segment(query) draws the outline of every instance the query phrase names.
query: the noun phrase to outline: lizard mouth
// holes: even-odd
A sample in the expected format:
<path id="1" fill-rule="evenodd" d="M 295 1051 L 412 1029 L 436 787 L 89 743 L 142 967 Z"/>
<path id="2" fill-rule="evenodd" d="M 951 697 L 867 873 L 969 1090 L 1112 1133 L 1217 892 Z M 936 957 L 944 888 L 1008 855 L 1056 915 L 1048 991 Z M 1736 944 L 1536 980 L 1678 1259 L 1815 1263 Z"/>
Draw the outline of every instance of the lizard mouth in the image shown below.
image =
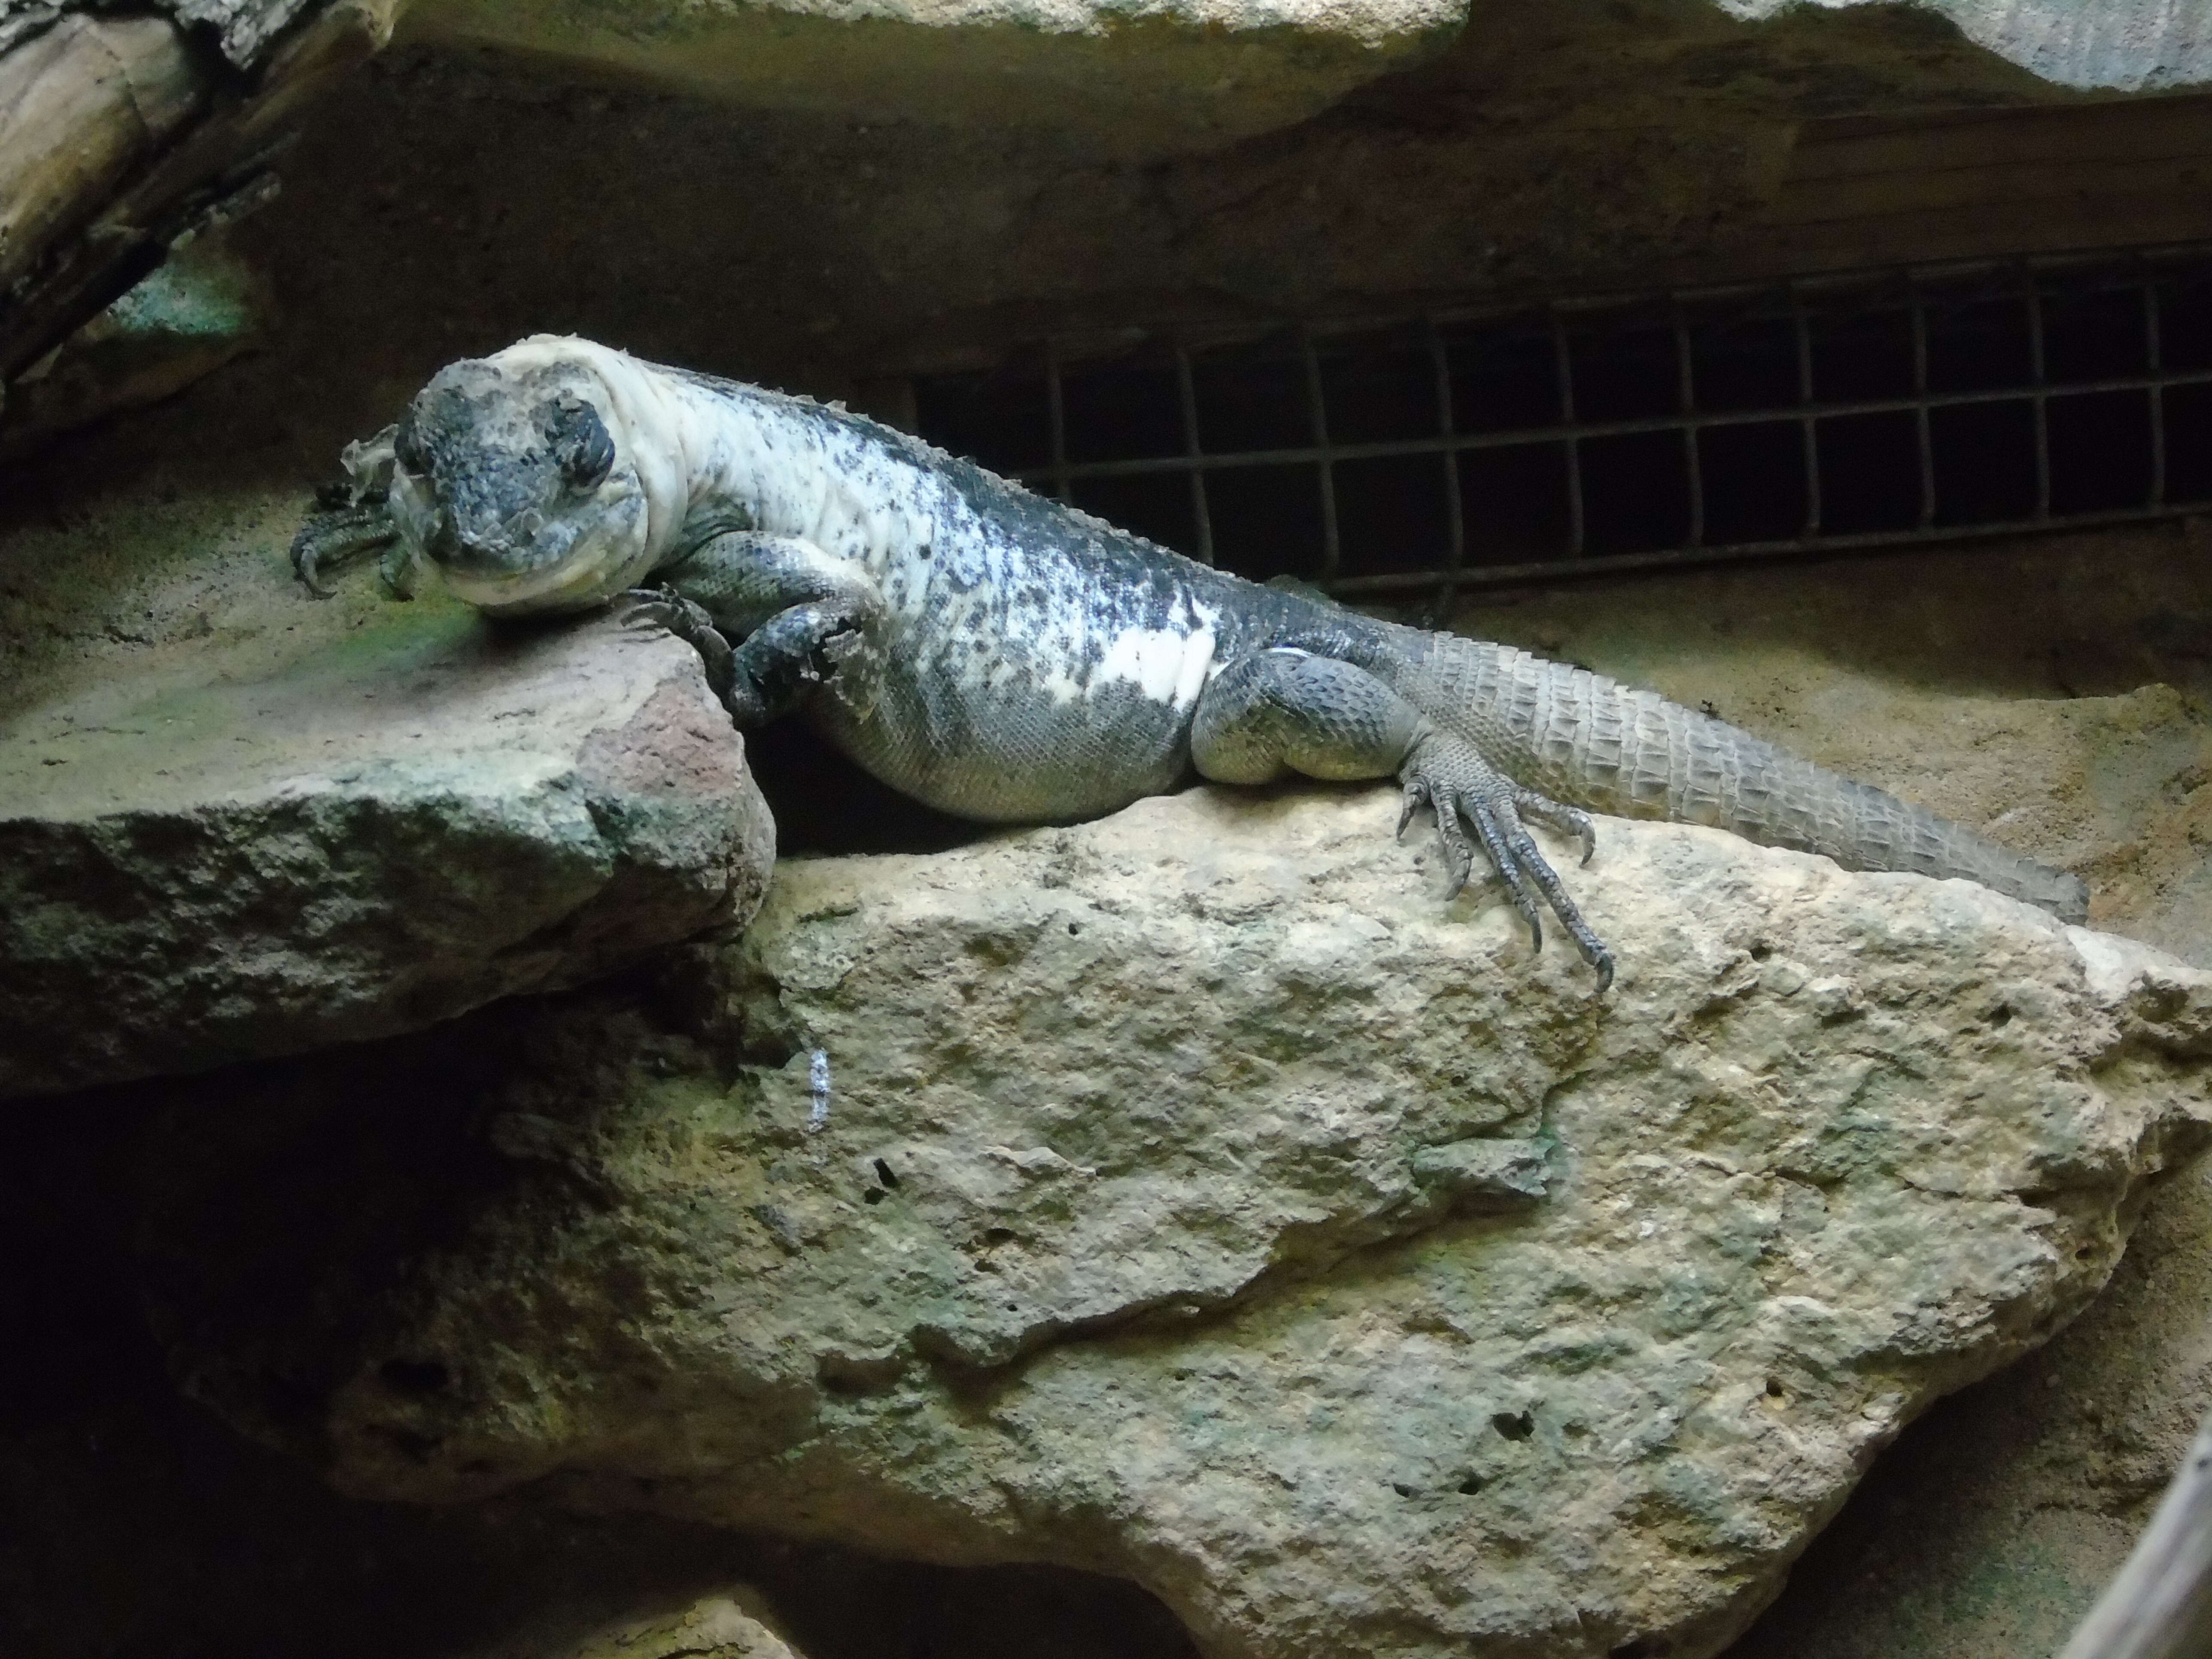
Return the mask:
<path id="1" fill-rule="evenodd" d="M 562 511 L 532 507 L 492 526 L 462 527 L 452 504 L 433 501 L 424 481 L 407 479 L 405 492 L 419 504 L 422 551 L 441 571 L 449 591 L 485 611 L 585 609 L 629 585 L 647 546 L 644 500 L 634 482 L 617 471 L 589 500 Z"/>
<path id="2" fill-rule="evenodd" d="M 450 572 L 479 579 L 523 579 L 564 566 L 574 554 L 582 527 L 562 520 L 549 523 L 534 508 L 489 532 L 473 534 L 454 527 L 450 512 L 442 513 L 426 550 L 435 562 Z"/>

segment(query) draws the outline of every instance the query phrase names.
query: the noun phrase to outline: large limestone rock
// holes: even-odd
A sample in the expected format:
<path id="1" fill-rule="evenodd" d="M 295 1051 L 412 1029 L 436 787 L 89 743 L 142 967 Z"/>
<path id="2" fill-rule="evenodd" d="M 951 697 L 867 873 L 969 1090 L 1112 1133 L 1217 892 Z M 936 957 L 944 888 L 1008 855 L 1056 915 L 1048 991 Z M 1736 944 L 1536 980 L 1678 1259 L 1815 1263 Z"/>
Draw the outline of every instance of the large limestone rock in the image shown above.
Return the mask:
<path id="1" fill-rule="evenodd" d="M 234 1116 L 182 1110 L 164 1169 L 154 1304 L 187 1382 L 245 1425 L 306 1452 L 352 1492 L 437 1502 L 522 1485 L 583 1506 L 638 1507 L 944 1561 L 1040 1560 L 1127 1576 L 1163 1597 L 1217 1659 L 1713 1654 L 1744 1626 L 1881 1447 L 1925 1404 L 2033 1347 L 2084 1305 L 2118 1259 L 2148 1176 L 2206 1139 L 2212 975 L 1956 882 L 1858 874 L 1702 830 L 1605 823 L 1596 863 L 1570 881 L 1622 964 L 1611 996 L 1555 941 L 1536 958 L 1494 891 L 1443 902 L 1433 855 L 1392 840 L 1389 792 L 1254 797 L 1203 789 L 1073 830 L 1029 832 L 942 856 L 788 861 L 743 942 L 695 953 L 653 994 L 510 1012 L 481 1039 L 493 1080 L 368 1139 L 367 1110 L 324 1075 L 264 1079 Z M 286 1197 L 281 1273 L 217 1178 Z M 482 1167 L 471 1188 L 393 1200 L 366 1170 Z M 313 1171 L 338 1167 L 359 1214 L 431 1216 L 414 1234 L 360 1226 L 317 1195 Z"/>
<path id="2" fill-rule="evenodd" d="M 516 50 L 551 68 L 766 107 L 838 114 L 861 121 L 1045 130 L 1131 158 L 1213 147 L 1307 118 L 1382 74 L 1410 67 L 1446 46 L 1467 18 L 1468 0 L 702 0 L 677 8 L 653 0 L 580 8 L 549 0 L 416 0 L 402 17 L 401 39 Z"/>
<path id="3" fill-rule="evenodd" d="M 1913 9 L 1942 16 L 1975 44 L 2047 81 L 2067 87 L 2136 91 L 2199 85 L 2212 79 L 2212 16 L 2202 6 L 2165 0 L 1908 0 Z M 1740 18 L 1764 21 L 1800 6 L 1803 0 L 1718 0 L 1722 9 Z M 1892 0 L 1813 0 L 1827 10 L 1889 3 Z"/>
<path id="4" fill-rule="evenodd" d="M 209 649 L 167 675 L 141 672 L 0 721 L 0 1098 L 211 1066 L 417 1028 L 506 994 L 574 983 L 653 946 L 750 916 L 773 862 L 773 828 L 732 730 L 686 647 L 628 634 L 611 622 L 501 635 L 457 604 L 387 606 L 347 635 L 273 661 L 204 629 Z M 298 599 L 303 622 L 328 625 Z"/>

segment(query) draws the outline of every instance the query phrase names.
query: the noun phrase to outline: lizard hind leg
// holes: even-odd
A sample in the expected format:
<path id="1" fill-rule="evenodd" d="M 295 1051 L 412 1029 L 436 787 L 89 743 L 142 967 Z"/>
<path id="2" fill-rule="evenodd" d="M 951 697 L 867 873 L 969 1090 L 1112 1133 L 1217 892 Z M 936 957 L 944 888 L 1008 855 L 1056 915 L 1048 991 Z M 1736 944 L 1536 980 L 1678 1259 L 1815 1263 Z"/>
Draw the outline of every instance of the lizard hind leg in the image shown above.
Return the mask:
<path id="1" fill-rule="evenodd" d="M 1477 842 L 1498 873 L 1540 950 L 1542 909 L 1548 905 L 1606 989 L 1613 974 L 1612 956 L 1589 927 L 1522 823 L 1522 812 L 1579 840 L 1586 862 L 1595 842 L 1589 815 L 1516 785 L 1491 767 L 1470 743 L 1437 728 L 1392 687 L 1354 664 L 1278 647 L 1234 659 L 1208 684 L 1194 717 L 1191 753 L 1200 774 L 1221 782 L 1265 783 L 1289 771 L 1329 781 L 1397 776 L 1405 788 L 1400 833 L 1425 805 L 1434 810 L 1454 895 L 1463 888 L 1474 870 Z"/>

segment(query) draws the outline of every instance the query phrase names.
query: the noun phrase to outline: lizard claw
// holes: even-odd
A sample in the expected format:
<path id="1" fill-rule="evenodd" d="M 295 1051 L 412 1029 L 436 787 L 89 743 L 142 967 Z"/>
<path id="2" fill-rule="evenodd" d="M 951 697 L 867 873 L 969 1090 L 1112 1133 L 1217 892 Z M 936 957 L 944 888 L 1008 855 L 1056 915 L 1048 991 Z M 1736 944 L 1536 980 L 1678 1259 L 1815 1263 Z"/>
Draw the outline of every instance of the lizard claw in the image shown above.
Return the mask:
<path id="1" fill-rule="evenodd" d="M 726 704 L 736 678 L 733 648 L 705 608 L 669 587 L 626 590 L 618 599 L 627 602 L 617 619 L 627 629 L 662 630 L 691 647 L 700 655 L 709 687 Z"/>
<path id="2" fill-rule="evenodd" d="M 342 568 L 366 554 L 396 540 L 399 532 L 387 506 L 379 501 L 316 512 L 304 523 L 291 544 L 290 558 L 297 580 L 316 599 L 331 599 L 336 590 L 324 585 L 320 579 L 325 570 Z"/>
<path id="3" fill-rule="evenodd" d="M 617 618 L 623 626 L 641 629 L 656 629 L 674 633 L 685 625 L 712 626 L 703 610 L 667 587 L 627 589 L 617 596 L 618 602 L 625 602 Z"/>
<path id="4" fill-rule="evenodd" d="M 1572 836 L 1581 844 L 1580 865 L 1586 867 L 1593 858 L 1596 843 L 1595 824 L 1587 812 L 1555 801 L 1534 791 L 1517 787 L 1513 793 L 1513 804 L 1518 811 L 1539 820 L 1562 835 Z"/>
<path id="5" fill-rule="evenodd" d="M 1595 850 L 1595 829 L 1589 815 L 1516 785 L 1498 774 L 1468 744 L 1437 736 L 1419 743 L 1404 763 L 1400 836 L 1422 805 L 1432 808 L 1450 879 L 1448 896 L 1455 896 L 1471 878 L 1474 860 L 1469 825 L 1531 934 L 1533 949 L 1541 951 L 1541 911 L 1548 905 L 1585 961 L 1597 972 L 1599 994 L 1609 988 L 1614 969 L 1611 954 L 1589 927 L 1522 824 L 1522 811 L 1580 841 L 1584 864 Z"/>
<path id="6" fill-rule="evenodd" d="M 1429 802 L 1427 785 L 1417 776 L 1409 775 L 1404 782 L 1401 813 L 1395 830 L 1395 838 L 1401 842 L 1419 810 Z"/>

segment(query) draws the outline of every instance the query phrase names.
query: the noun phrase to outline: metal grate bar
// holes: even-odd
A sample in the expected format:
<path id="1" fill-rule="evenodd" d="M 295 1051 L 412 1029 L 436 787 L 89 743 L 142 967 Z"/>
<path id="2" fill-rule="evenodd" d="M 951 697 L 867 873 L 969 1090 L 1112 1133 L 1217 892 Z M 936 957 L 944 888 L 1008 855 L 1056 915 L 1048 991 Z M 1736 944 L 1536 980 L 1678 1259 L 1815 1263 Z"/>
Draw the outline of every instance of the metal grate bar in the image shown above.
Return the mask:
<path id="1" fill-rule="evenodd" d="M 1823 294 L 1863 292 L 1901 281 L 1950 286 L 1984 277 L 2015 288 L 2020 271 L 2061 276 L 2080 272 L 2090 279 L 2084 286 L 2089 291 L 2134 286 L 2141 277 L 2119 271 L 2118 260 L 2197 264 L 2212 255 L 2212 242 L 2192 240 L 2135 247 L 2017 256 L 1992 256 L 1837 270 L 1798 276 L 1778 283 L 1773 279 L 1703 283 L 1667 291 L 1669 295 L 1692 306 L 1752 301 L 1746 315 L 1786 315 L 1787 301 L 1771 313 L 1759 313 L 1755 303 L 1790 290 L 1815 299 Z M 1545 307 L 1568 314 L 1620 310 L 1650 302 L 1652 290 L 1624 289 L 1554 297 L 1543 302 Z M 1531 302 L 1524 299 L 1437 313 L 1438 322 L 1448 325 L 1477 322 L 1531 311 Z M 1346 329 L 1363 329 L 1389 319 L 1345 319 Z"/>
<path id="2" fill-rule="evenodd" d="M 1685 467 L 1689 501 L 1689 521 L 1686 545 L 1695 549 L 1704 544 L 1705 523 L 1705 500 L 1699 449 L 1700 431 L 1694 424 L 1685 423 L 1682 429 Z M 1687 422 L 1696 413 L 1693 353 L 1688 326 L 1680 304 L 1672 308 L 1672 331 L 1675 346 L 1680 411 Z"/>
<path id="3" fill-rule="evenodd" d="M 2189 241 L 2126 249 L 1940 261 L 1814 274 L 1789 279 L 1706 283 L 1666 289 L 1607 290 L 1538 300 L 1523 297 L 1434 311 L 1439 326 L 1457 327 L 1555 312 L 1566 318 L 1650 307 L 1656 298 L 1702 310 L 1741 302 L 1743 318 L 1786 317 L 1790 290 L 1811 300 L 1830 294 L 1905 293 L 1907 284 L 1951 285 L 1981 277 L 2004 278 L 2015 293 L 2021 270 L 2063 279 L 2073 275 L 2075 292 L 2096 292 L 2141 286 L 2141 268 L 2157 262 L 2180 270 L 2212 260 L 2212 241 Z M 1207 349 L 1280 331 L 1287 324 L 1257 325 L 1247 322 L 1183 330 L 1191 344 Z M 1345 314 L 1301 325 L 1317 336 L 1334 337 L 1391 326 L 1407 320 L 1402 314 Z M 1087 336 L 1070 330 L 1057 336 L 1063 346 L 1079 343 L 1113 352 L 1142 332 L 1118 327 Z M 2121 259 L 2133 261 L 2124 274 L 2115 267 Z"/>
<path id="4" fill-rule="evenodd" d="M 1447 557 L 1437 602 L 1440 611 L 1449 605 L 1465 559 L 1466 535 L 1458 451 L 1448 447 L 1440 456 L 1447 514 Z M 1432 370 L 1440 437 L 1449 445 L 1456 436 L 1449 361 L 1443 334 L 1433 319 L 1427 319 L 1424 331 Z"/>
<path id="5" fill-rule="evenodd" d="M 1801 422 L 1802 447 L 1806 492 L 1806 514 L 1802 535 L 1807 538 L 1817 537 L 1821 530 L 1822 504 L 1810 326 L 1798 284 L 1790 284 L 1789 302 L 1796 356 L 1800 407 L 1806 411 Z"/>
<path id="6" fill-rule="evenodd" d="M 2033 402 L 2036 489 L 2035 517 L 2039 521 L 2049 519 L 2051 509 L 2051 465 L 2047 398 L 2047 365 L 2044 308 L 2040 287 L 2030 272 L 2026 295 L 2029 328 L 2032 380 L 2035 389 Z"/>
<path id="7" fill-rule="evenodd" d="M 1575 564 L 1557 559 L 1471 568 L 1461 578 L 1467 586 L 1505 586 L 1563 579 L 1601 577 L 1611 574 L 1706 567 L 1790 556 L 1814 559 L 1853 553 L 1924 546 L 1931 538 L 1876 531 L 1739 543 L 1701 549 L 1679 548 L 1616 555 Z M 1945 543 L 2037 534 L 2058 527 L 2085 530 L 2170 521 L 2177 515 L 2166 508 L 2143 507 L 2070 514 L 2059 520 L 2022 519 L 1946 528 L 1939 539 Z M 1393 572 L 1350 577 L 1331 585 L 1332 593 L 1348 598 L 1412 592 L 1435 582 L 1433 573 Z"/>
<path id="8" fill-rule="evenodd" d="M 2151 478 L 2148 505 L 2154 508 L 2164 505 L 2166 488 L 2166 450 L 2163 386 L 2159 383 L 2161 372 L 2160 308 L 2156 280 L 2147 280 L 2142 285 L 2146 340 L 2146 364 L 2153 384 L 2148 389 L 2151 453 Z"/>
<path id="9" fill-rule="evenodd" d="M 1341 552 L 1333 465 L 1338 454 L 1330 446 L 1322 375 L 1318 356 L 1310 333 L 1301 330 L 1299 340 L 1304 377 L 1310 430 L 1313 442 L 1310 455 L 1316 468 L 1322 518 L 1323 550 L 1321 580 L 1332 582 L 1339 574 Z M 1386 453 L 1405 453 L 1394 448 Z"/>
<path id="10" fill-rule="evenodd" d="M 2079 291 L 2094 292 L 2140 286 L 2142 276 L 2108 270 L 2117 258 L 2131 258 L 2137 266 L 2154 262 L 2199 264 L 2212 258 L 2212 242 L 2190 241 L 2134 248 L 1929 262 L 1892 267 L 1838 270 L 1792 278 L 1784 285 L 1771 280 L 1706 283 L 1661 291 L 1658 297 L 1700 308 L 1732 302 L 1747 302 L 1740 314 L 1748 318 L 1788 315 L 1787 300 L 1769 308 L 1758 303 L 1790 291 L 1813 299 L 1831 293 L 1879 292 L 1884 286 L 1954 284 L 1978 277 L 2006 278 L 2015 290 L 2021 270 L 2057 276 L 2085 272 Z M 1440 326 L 1477 325 L 1547 310 L 1568 317 L 1650 306 L 1655 296 L 1652 289 L 1601 291 L 1532 301 L 1527 298 L 1439 310 L 1433 314 Z M 1365 331 L 1404 321 L 1402 315 L 1348 315 L 1305 325 L 1310 331 L 1330 336 Z M 1278 331 L 1282 324 L 1262 329 L 1240 323 L 1207 332 L 1187 331 L 1193 345 L 1212 346 L 1252 340 L 1258 333 Z M 1094 344 L 1122 345 L 1132 337 L 1126 328 L 1097 335 Z"/>
<path id="11" fill-rule="evenodd" d="M 1581 465 L 1580 438 L 1584 434 L 1577 429 L 1571 351 L 1561 308 L 1554 305 L 1550 313 L 1560 422 L 1558 430 L 1565 436 L 1566 489 L 1570 518 L 1569 558 L 1579 559 L 1586 555 L 1587 529 Z"/>
<path id="12" fill-rule="evenodd" d="M 1858 398 L 1740 410 L 1559 424 L 1451 435 L 1206 454 L 1195 460 L 1181 456 L 1075 464 L 1066 469 L 1070 478 L 1121 477 L 1180 471 L 1195 465 L 1213 471 L 1249 466 L 1310 464 L 1510 447 L 1622 435 L 1753 425 L 1796 423 L 1809 428 L 1817 419 L 2030 401 L 2029 389 L 2015 387 L 1910 397 Z M 2212 369 L 2161 374 L 2118 376 L 2052 387 L 2047 396 L 2057 398 L 2212 384 Z M 1017 471 L 1010 475 L 1029 483 L 1041 476 L 1035 471 Z"/>
<path id="13" fill-rule="evenodd" d="M 1198 422 L 1194 375 L 1188 348 L 1179 343 L 1175 352 L 1179 410 L 1187 459 L 1191 463 L 1189 476 L 1190 499 L 1197 539 L 1196 556 L 1202 564 L 1214 564 L 1213 538 L 1209 512 Z"/>
<path id="14" fill-rule="evenodd" d="M 1912 380 L 1919 492 L 1917 526 L 1923 532 L 1934 525 L 1937 502 L 1932 439 L 1932 423 L 1929 397 L 1929 355 L 1925 301 L 1917 281 L 1909 288 L 1912 352 Z"/>

